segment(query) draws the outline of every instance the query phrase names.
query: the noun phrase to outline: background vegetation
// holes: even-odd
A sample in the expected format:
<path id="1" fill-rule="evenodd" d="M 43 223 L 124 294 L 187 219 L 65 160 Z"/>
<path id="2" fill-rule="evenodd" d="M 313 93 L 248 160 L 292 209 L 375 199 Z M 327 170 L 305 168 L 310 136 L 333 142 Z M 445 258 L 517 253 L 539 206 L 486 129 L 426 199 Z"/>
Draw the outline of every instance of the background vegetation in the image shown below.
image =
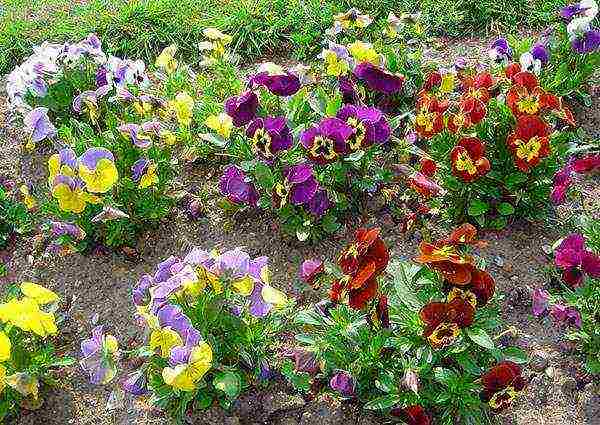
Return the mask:
<path id="1" fill-rule="evenodd" d="M 289 56 L 288 52 L 294 51 L 294 59 L 305 59 L 320 51 L 323 31 L 331 25 L 333 14 L 355 7 L 373 16 L 381 26 L 391 10 L 397 14 L 421 10 L 427 30 L 434 35 L 460 36 L 510 30 L 522 25 L 529 27 L 542 27 L 553 19 L 557 8 L 565 0 L 508 0 L 501 2 L 492 0 L 237 0 L 5 0 L 0 0 L 0 73 L 6 73 L 38 44 L 45 40 L 62 41 L 81 39 L 90 32 L 97 32 L 109 52 L 146 59 L 165 45 L 176 42 L 184 55 L 192 61 L 198 57 L 197 43 L 202 40 L 201 30 L 209 26 L 214 26 L 234 36 L 234 50 L 246 61 L 252 61 L 264 56 Z"/>

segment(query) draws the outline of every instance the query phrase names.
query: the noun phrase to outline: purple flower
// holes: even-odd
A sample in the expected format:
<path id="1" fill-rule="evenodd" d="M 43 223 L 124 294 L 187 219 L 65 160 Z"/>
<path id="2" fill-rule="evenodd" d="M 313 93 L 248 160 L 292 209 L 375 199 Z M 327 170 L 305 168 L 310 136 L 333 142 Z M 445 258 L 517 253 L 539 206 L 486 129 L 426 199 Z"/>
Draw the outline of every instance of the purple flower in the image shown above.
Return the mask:
<path id="1" fill-rule="evenodd" d="M 342 100 L 344 104 L 354 104 L 358 102 L 358 94 L 354 82 L 349 78 L 341 75 L 338 79 L 339 90 L 342 95 Z"/>
<path id="2" fill-rule="evenodd" d="M 148 148 L 152 145 L 152 140 L 150 136 L 144 132 L 141 126 L 137 124 L 130 123 L 120 125 L 117 129 L 120 133 L 125 137 L 130 139 L 134 145 L 143 149 Z"/>
<path id="3" fill-rule="evenodd" d="M 535 44 L 531 50 L 531 53 L 534 59 L 539 60 L 543 66 L 544 65 L 547 64 L 549 60 L 549 52 L 547 48 L 544 44 L 538 43 L 536 44 Z"/>
<path id="4" fill-rule="evenodd" d="M 300 268 L 299 275 L 302 280 L 307 284 L 312 285 L 315 283 L 315 279 L 322 273 L 324 272 L 324 266 L 321 260 L 308 259 L 303 262 Z"/>
<path id="5" fill-rule="evenodd" d="M 170 304 L 166 304 L 159 309 L 156 314 L 161 327 L 169 327 L 177 332 L 181 337 L 184 342 L 186 347 L 192 347 L 198 344 L 202 339 L 200 334 L 193 326 L 190 320 L 182 311 L 180 307 Z"/>
<path id="6" fill-rule="evenodd" d="M 561 9 L 559 14 L 562 19 L 566 22 L 568 23 L 582 12 L 582 8 L 581 8 L 579 3 L 573 3 L 575 4 L 570 4 L 562 8 Z"/>
<path id="7" fill-rule="evenodd" d="M 513 54 L 512 50 L 509 45 L 507 40 L 504 38 L 498 38 L 490 47 L 488 53 L 491 59 L 495 62 L 499 63 L 506 62 L 512 59 Z"/>
<path id="8" fill-rule="evenodd" d="M 546 311 L 548 307 L 549 293 L 541 288 L 537 288 L 533 291 L 532 298 L 532 309 L 534 316 L 538 317 L 542 315 Z"/>
<path id="9" fill-rule="evenodd" d="M 308 163 L 303 163 L 284 169 L 284 183 L 277 184 L 273 193 L 273 197 L 277 208 L 283 207 L 288 201 L 295 205 L 307 204 L 315 195 L 319 187 L 317 182 L 314 176 L 312 167 Z"/>
<path id="10" fill-rule="evenodd" d="M 222 195 L 226 197 L 230 201 L 236 204 L 247 204 L 256 207 L 258 202 L 259 196 L 257 191 L 254 185 L 251 181 L 241 169 L 233 165 L 229 165 L 225 170 L 224 173 L 219 182 L 219 187 Z"/>
<path id="11" fill-rule="evenodd" d="M 340 119 L 331 117 L 323 119 L 318 126 L 314 126 L 309 128 L 303 132 L 300 138 L 301 143 L 306 150 L 309 158 L 313 161 L 319 164 L 325 164 L 333 162 L 341 155 L 345 154 L 349 151 L 348 147 L 348 143 L 351 137 L 355 135 L 356 130 Z"/>
<path id="12" fill-rule="evenodd" d="M 232 119 L 233 125 L 237 127 L 243 127 L 255 118 L 259 103 L 257 95 L 252 91 L 247 91 L 239 96 L 232 97 L 226 100 L 225 105 L 225 111 Z"/>
<path id="13" fill-rule="evenodd" d="M 25 128 L 25 132 L 29 135 L 31 142 L 36 143 L 48 138 L 48 139 L 56 137 L 57 131 L 48 116 L 48 108 L 42 107 L 37 107 L 30 111 L 23 119 Z"/>
<path id="14" fill-rule="evenodd" d="M 50 221 L 51 227 L 52 236 L 54 237 L 69 236 L 77 240 L 81 240 L 85 238 L 85 233 L 83 229 L 75 224 L 64 222 Z"/>
<path id="15" fill-rule="evenodd" d="M 600 49 L 600 31 L 595 29 L 590 29 L 572 40 L 571 45 L 574 51 L 578 53 L 583 54 L 594 52 Z"/>
<path id="16" fill-rule="evenodd" d="M 581 316 L 579 312 L 576 308 L 572 307 L 568 307 L 561 304 L 556 304 L 551 307 L 550 314 L 554 320 L 560 323 L 566 323 L 581 329 L 582 323 Z"/>
<path id="17" fill-rule="evenodd" d="M 311 375 L 315 375 L 319 370 L 319 366 L 316 360 L 315 353 L 301 349 L 293 349 L 287 351 L 282 354 L 284 358 L 289 358 L 293 360 L 294 364 L 294 368 L 296 372 L 305 372 Z"/>
<path id="18" fill-rule="evenodd" d="M 122 388 L 127 392 L 133 395 L 138 396 L 144 395 L 148 392 L 147 383 L 147 379 L 143 369 L 129 374 L 122 384 Z"/>
<path id="19" fill-rule="evenodd" d="M 388 96 L 401 92 L 404 82 L 404 76 L 392 74 L 385 71 L 381 68 L 374 65 L 369 62 L 364 62 L 356 66 L 354 73 L 357 78 L 365 82 L 370 89 Z"/>
<path id="20" fill-rule="evenodd" d="M 351 150 L 357 150 L 368 147 L 374 144 L 383 144 L 387 142 L 391 134 L 391 129 L 384 114 L 376 108 L 350 105 L 346 105 L 338 111 L 337 117 L 347 123 L 350 127 L 354 128 L 355 132 L 349 143 Z"/>
<path id="21" fill-rule="evenodd" d="M 563 280 L 572 287 L 579 287 L 583 281 L 586 274 L 594 278 L 600 278 L 600 256 L 586 249 L 584 239 L 581 234 L 571 234 L 564 239 L 555 251 L 555 265 L 563 270 Z"/>
<path id="22" fill-rule="evenodd" d="M 119 353 L 117 341 L 112 335 L 105 335 L 103 331 L 103 326 L 98 326 L 93 329 L 91 338 L 81 341 L 81 347 L 82 359 L 79 361 L 82 368 L 89 376 L 91 383 L 96 385 L 101 384 L 109 384 L 116 375 Z"/>
<path id="23" fill-rule="evenodd" d="M 280 152 L 288 149 L 292 147 L 293 141 L 292 135 L 284 117 L 268 117 L 266 118 L 256 118 L 248 127 L 246 133 L 247 137 L 251 138 L 254 151 L 266 159 L 272 159 Z"/>
<path id="24" fill-rule="evenodd" d="M 553 188 L 550 196 L 553 203 L 559 205 L 565 202 L 566 194 L 572 183 L 572 167 L 570 163 L 562 169 L 556 173 L 553 179 Z"/>
<path id="25" fill-rule="evenodd" d="M 150 287 L 154 285 L 154 281 L 152 276 L 148 274 L 143 274 L 140 278 L 137 283 L 132 292 L 132 297 L 133 303 L 137 306 L 143 306 L 147 305 L 150 301 Z"/>
<path id="26" fill-rule="evenodd" d="M 335 391 L 339 392 L 342 396 L 347 397 L 353 397 L 355 393 L 355 382 L 352 376 L 346 372 L 342 371 L 337 373 L 331 378 L 330 383 L 330 387 Z"/>
<path id="27" fill-rule="evenodd" d="M 110 86 L 106 85 L 100 87 L 94 91 L 93 90 L 85 91 L 80 94 L 74 98 L 73 102 L 72 107 L 74 111 L 80 114 L 84 111 L 88 113 L 91 119 L 96 119 L 98 115 L 98 100 L 107 95 L 110 90 Z"/>
<path id="28" fill-rule="evenodd" d="M 317 191 L 311 200 L 309 201 L 308 206 L 309 211 L 316 217 L 322 217 L 332 204 L 330 200 L 326 190 L 321 188 L 317 190 Z"/>
<path id="29" fill-rule="evenodd" d="M 296 93 L 302 87 L 298 76 L 289 72 L 284 72 L 279 66 L 269 63 L 263 65 L 257 74 L 250 78 L 250 85 L 257 85 L 265 87 L 272 93 L 278 96 L 290 96 Z"/>
<path id="30" fill-rule="evenodd" d="M 215 262 L 214 268 L 218 271 L 219 274 L 226 273 L 231 277 L 235 279 L 242 278 L 250 273 L 250 264 L 251 260 L 249 254 L 243 251 L 239 248 L 227 251 L 220 255 Z"/>

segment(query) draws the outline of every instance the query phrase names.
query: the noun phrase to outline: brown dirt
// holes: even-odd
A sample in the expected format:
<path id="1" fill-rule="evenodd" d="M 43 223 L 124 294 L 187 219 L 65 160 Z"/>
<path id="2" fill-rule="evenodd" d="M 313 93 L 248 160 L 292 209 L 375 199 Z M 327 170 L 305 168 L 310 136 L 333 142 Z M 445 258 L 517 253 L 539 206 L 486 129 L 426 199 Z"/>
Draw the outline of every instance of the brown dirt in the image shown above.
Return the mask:
<path id="1" fill-rule="evenodd" d="M 85 256 L 77 254 L 66 257 L 48 259 L 33 255 L 32 241 L 20 241 L 10 265 L 18 281 L 25 279 L 39 282 L 58 292 L 72 306 L 63 325 L 64 333 L 60 342 L 64 352 L 77 356 L 79 341 L 90 334 L 92 317 L 97 314 L 100 322 L 122 341 L 135 341 L 140 332 L 133 320 L 129 292 L 132 285 L 142 273 L 151 271 L 156 263 L 170 255 L 184 254 L 193 246 L 227 248 L 242 246 L 252 255 L 269 255 L 274 274 L 273 280 L 279 287 L 300 297 L 297 268 L 303 258 L 315 256 L 332 257 L 351 235 L 354 225 L 343 229 L 337 237 L 314 246 L 307 246 L 281 236 L 270 217 L 260 214 L 249 214 L 240 218 L 233 230 L 224 231 L 224 218 L 215 210 L 209 210 L 208 219 L 191 223 L 180 210 L 155 229 L 141 236 L 137 249 L 140 254 L 139 261 L 133 261 L 118 253 Z M 513 342 L 525 349 L 542 364 L 526 370 L 530 383 L 525 396 L 500 419 L 506 425 L 600 425 L 599 383 L 594 387 L 581 372 L 581 362 L 561 340 L 561 331 L 548 322 L 534 319 L 530 313 L 530 291 L 548 281 L 544 270 L 549 263 L 542 247 L 553 243 L 561 234 L 560 228 L 540 225 L 523 224 L 513 226 L 507 231 L 484 235 L 491 242 L 484 255 L 504 297 L 502 317 L 519 330 Z M 279 384 L 270 389 L 252 391 L 241 399 L 230 414 L 216 408 L 200 414 L 191 421 L 195 424 L 356 425 L 384 423 L 350 405 L 340 405 L 327 399 L 306 403 L 285 386 Z M 65 371 L 60 387 L 46 394 L 44 407 L 19 419 L 15 424 L 32 425 L 168 424 L 167 419 L 154 412 L 143 402 L 126 398 L 124 408 L 110 413 L 105 407 L 111 388 L 93 387 L 87 381 L 75 365 Z M 43 185 L 45 160 L 43 153 L 32 156 L 21 153 L 19 129 L 9 124 L 4 98 L 0 96 L 0 173 L 22 181 L 34 181 Z M 416 238 L 400 234 L 389 218 L 383 216 L 370 222 L 382 227 L 385 238 L 394 255 L 410 257 L 416 248 Z M 578 118 L 586 130 L 597 131 L 600 113 L 596 97 L 595 107 L 578 109 Z M 204 185 L 206 181 L 193 170 L 188 170 L 192 184 Z"/>

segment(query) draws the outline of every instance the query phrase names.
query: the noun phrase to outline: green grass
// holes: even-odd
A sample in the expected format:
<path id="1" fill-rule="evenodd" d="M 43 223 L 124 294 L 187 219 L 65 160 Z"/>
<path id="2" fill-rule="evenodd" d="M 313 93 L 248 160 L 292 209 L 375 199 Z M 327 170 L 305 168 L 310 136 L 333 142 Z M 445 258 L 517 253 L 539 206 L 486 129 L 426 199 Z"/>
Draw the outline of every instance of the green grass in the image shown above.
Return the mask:
<path id="1" fill-rule="evenodd" d="M 161 48 L 171 43 L 177 43 L 185 57 L 192 62 L 198 57 L 197 43 L 202 40 L 201 30 L 212 25 L 234 36 L 235 51 L 246 61 L 272 56 L 308 59 L 321 49 L 322 34 L 332 23 L 332 15 L 353 6 L 383 22 L 390 11 L 400 14 L 405 11 L 415 11 L 420 7 L 426 25 L 431 34 L 457 36 L 486 33 L 489 29 L 510 31 L 520 26 L 539 27 L 552 20 L 557 8 L 565 0 L 507 0 L 500 2 L 491 0 L 236 0 L 0 0 L 0 73 L 6 73 L 25 56 L 30 54 L 32 46 L 46 40 L 61 42 L 79 40 L 91 32 L 96 32 L 111 53 L 147 59 Z"/>

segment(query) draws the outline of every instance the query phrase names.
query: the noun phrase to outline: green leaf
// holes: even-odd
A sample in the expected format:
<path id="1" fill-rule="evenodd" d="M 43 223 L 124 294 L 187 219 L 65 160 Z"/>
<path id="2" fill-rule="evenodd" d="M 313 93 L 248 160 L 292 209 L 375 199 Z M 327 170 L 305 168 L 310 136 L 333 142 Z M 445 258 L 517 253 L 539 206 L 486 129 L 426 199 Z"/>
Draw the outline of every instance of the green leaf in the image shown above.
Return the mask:
<path id="1" fill-rule="evenodd" d="M 518 364 L 525 364 L 529 362 L 528 354 L 523 350 L 517 347 L 506 347 L 502 352 L 503 358 Z"/>
<path id="2" fill-rule="evenodd" d="M 518 185 L 523 183 L 527 181 L 528 177 L 527 174 L 521 172 L 517 172 L 509 175 L 505 178 L 505 184 L 510 190 L 514 190 Z"/>
<path id="3" fill-rule="evenodd" d="M 341 226 L 334 214 L 328 214 L 323 217 L 322 223 L 321 221 L 321 226 L 326 232 L 331 233 L 335 233 L 340 227 Z"/>
<path id="4" fill-rule="evenodd" d="M 335 117 L 342 105 L 342 97 L 339 95 L 334 98 L 329 100 L 327 103 L 326 110 L 326 114 L 331 117 Z"/>
<path id="5" fill-rule="evenodd" d="M 497 207 L 497 209 L 500 214 L 505 216 L 508 215 L 514 214 L 515 210 L 515 209 L 512 204 L 505 202 L 501 202 Z"/>
<path id="6" fill-rule="evenodd" d="M 470 204 L 468 210 L 468 214 L 471 216 L 480 216 L 484 214 L 489 211 L 489 206 L 490 205 L 485 202 L 478 199 L 473 199 Z"/>
<path id="7" fill-rule="evenodd" d="M 489 350 L 493 350 L 495 347 L 494 343 L 490 337 L 484 329 L 480 328 L 466 328 L 466 332 L 469 338 L 476 344 Z"/>
<path id="8" fill-rule="evenodd" d="M 234 399 L 240 394 L 241 390 L 241 378 L 237 373 L 230 371 L 220 372 L 216 374 L 213 380 L 213 384 L 215 388 L 219 390 L 224 392 L 230 399 Z"/>
<path id="9" fill-rule="evenodd" d="M 434 377 L 436 381 L 444 385 L 449 386 L 454 382 L 457 381 L 458 377 L 456 373 L 452 370 L 439 367 L 434 369 Z"/>
<path id="10" fill-rule="evenodd" d="M 254 169 L 254 175 L 257 182 L 260 186 L 266 189 L 271 189 L 274 185 L 274 178 L 270 168 L 265 165 L 266 164 L 261 163 L 257 163 Z"/>
<path id="11" fill-rule="evenodd" d="M 64 358 L 57 359 L 48 364 L 48 367 L 59 367 L 70 366 L 76 363 L 76 359 L 72 357 L 62 357 Z"/>
<path id="12" fill-rule="evenodd" d="M 366 403 L 362 408 L 369 410 L 383 410 L 388 409 L 400 403 L 403 398 L 399 395 L 395 394 L 391 394 L 377 398 Z"/>

